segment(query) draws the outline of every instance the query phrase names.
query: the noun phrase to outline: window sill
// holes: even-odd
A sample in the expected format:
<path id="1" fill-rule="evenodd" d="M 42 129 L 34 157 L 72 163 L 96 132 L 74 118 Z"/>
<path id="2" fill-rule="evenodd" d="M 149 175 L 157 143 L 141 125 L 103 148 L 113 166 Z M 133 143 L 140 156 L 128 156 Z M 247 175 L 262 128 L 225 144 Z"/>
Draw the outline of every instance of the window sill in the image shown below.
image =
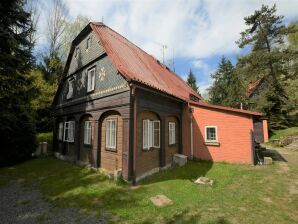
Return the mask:
<path id="1" fill-rule="evenodd" d="M 169 147 L 176 147 L 177 145 L 177 143 L 173 143 L 175 144 L 168 144 Z"/>
<path id="2" fill-rule="evenodd" d="M 149 149 L 145 148 L 147 149 L 142 148 L 142 151 L 146 152 L 147 151 L 152 151 L 156 149 L 160 149 L 155 147 L 150 147 Z"/>
<path id="3" fill-rule="evenodd" d="M 105 148 L 106 151 L 115 152 L 117 152 L 117 149 L 113 148 Z"/>
<path id="4" fill-rule="evenodd" d="M 92 148 L 90 147 L 93 145 L 89 144 L 84 144 L 86 143 L 83 144 L 85 148 L 86 147 Z"/>
<path id="5" fill-rule="evenodd" d="M 204 142 L 205 145 L 212 146 L 220 146 L 220 143 L 218 142 Z"/>

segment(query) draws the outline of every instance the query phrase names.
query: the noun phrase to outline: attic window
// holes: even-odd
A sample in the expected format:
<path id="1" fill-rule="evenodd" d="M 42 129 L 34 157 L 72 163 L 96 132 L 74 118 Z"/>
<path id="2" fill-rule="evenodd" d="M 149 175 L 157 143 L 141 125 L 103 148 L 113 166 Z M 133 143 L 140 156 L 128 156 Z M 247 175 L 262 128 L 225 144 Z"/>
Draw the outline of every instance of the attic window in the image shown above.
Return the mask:
<path id="1" fill-rule="evenodd" d="M 90 36 L 87 40 L 86 45 L 86 50 L 90 50 L 89 49 L 91 45 L 91 38 Z"/>
<path id="2" fill-rule="evenodd" d="M 75 58 L 78 58 L 80 51 L 79 47 L 78 46 L 75 50 Z"/>
<path id="3" fill-rule="evenodd" d="M 73 96 L 73 91 L 74 79 L 70 79 L 68 82 L 68 91 L 66 99 L 67 97 L 67 99 L 71 99 Z"/>

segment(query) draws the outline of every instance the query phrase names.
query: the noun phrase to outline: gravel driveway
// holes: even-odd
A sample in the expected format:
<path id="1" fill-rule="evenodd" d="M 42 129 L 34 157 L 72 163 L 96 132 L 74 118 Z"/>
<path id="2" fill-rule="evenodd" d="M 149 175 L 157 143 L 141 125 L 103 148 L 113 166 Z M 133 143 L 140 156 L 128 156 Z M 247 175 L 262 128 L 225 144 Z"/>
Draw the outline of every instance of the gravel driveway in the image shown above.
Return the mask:
<path id="1" fill-rule="evenodd" d="M 0 188 L 0 223 L 10 224 L 14 223 L 19 224 L 51 223 L 60 224 L 80 223 L 87 224 L 98 224 L 107 223 L 105 215 L 102 215 L 102 217 L 88 216 L 79 214 L 78 210 L 74 208 L 57 208 L 52 204 L 44 200 L 40 191 L 33 188 L 28 188 L 21 185 L 20 183 L 15 182 L 8 185 L 4 186 Z"/>

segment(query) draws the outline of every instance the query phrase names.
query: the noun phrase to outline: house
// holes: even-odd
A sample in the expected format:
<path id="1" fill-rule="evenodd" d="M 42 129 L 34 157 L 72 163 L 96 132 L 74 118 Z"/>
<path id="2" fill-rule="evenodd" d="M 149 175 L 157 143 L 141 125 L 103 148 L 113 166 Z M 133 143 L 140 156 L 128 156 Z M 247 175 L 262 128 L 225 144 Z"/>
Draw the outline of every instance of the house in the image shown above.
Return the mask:
<path id="1" fill-rule="evenodd" d="M 256 81 L 249 84 L 246 92 L 246 97 L 249 98 L 253 98 L 257 96 L 260 92 L 261 91 L 265 88 L 267 88 L 268 84 L 268 80 L 267 80 L 266 76 L 263 76 L 263 77 L 257 80 Z"/>
<path id="2" fill-rule="evenodd" d="M 192 158 L 241 163 L 252 163 L 253 136 L 260 136 L 264 142 L 267 133 L 266 120 L 262 121 L 260 113 L 217 106 L 208 104 L 177 75 L 159 61 L 104 24 L 90 22 L 73 41 L 60 84 L 53 102 L 55 123 L 54 134 L 54 149 L 66 158 L 84 164 L 89 164 L 94 167 L 99 167 L 110 172 L 121 171 L 123 178 L 129 181 L 138 181 L 148 175 L 158 171 L 162 168 L 171 166 L 174 154 L 179 153 Z"/>

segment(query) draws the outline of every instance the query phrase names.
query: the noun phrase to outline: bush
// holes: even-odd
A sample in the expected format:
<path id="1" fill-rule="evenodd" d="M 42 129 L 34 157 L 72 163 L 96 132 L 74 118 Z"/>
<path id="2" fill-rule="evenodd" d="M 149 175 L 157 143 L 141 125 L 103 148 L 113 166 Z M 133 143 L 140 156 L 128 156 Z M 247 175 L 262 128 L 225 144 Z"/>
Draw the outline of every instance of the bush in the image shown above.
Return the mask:
<path id="1" fill-rule="evenodd" d="M 32 154 L 36 149 L 37 146 L 36 141 L 36 137 L 35 126 L 33 121 L 28 111 L 19 106 L 13 107 L 8 108 L 1 108 L 2 110 L 0 114 L 0 133 L 1 149 L 0 166 L 8 166 L 16 164 L 32 158 Z"/>
<path id="2" fill-rule="evenodd" d="M 47 142 L 48 144 L 48 151 L 53 151 L 53 134 L 52 132 L 48 132 L 46 133 L 38 133 L 37 136 L 37 141 L 40 142 Z"/>

